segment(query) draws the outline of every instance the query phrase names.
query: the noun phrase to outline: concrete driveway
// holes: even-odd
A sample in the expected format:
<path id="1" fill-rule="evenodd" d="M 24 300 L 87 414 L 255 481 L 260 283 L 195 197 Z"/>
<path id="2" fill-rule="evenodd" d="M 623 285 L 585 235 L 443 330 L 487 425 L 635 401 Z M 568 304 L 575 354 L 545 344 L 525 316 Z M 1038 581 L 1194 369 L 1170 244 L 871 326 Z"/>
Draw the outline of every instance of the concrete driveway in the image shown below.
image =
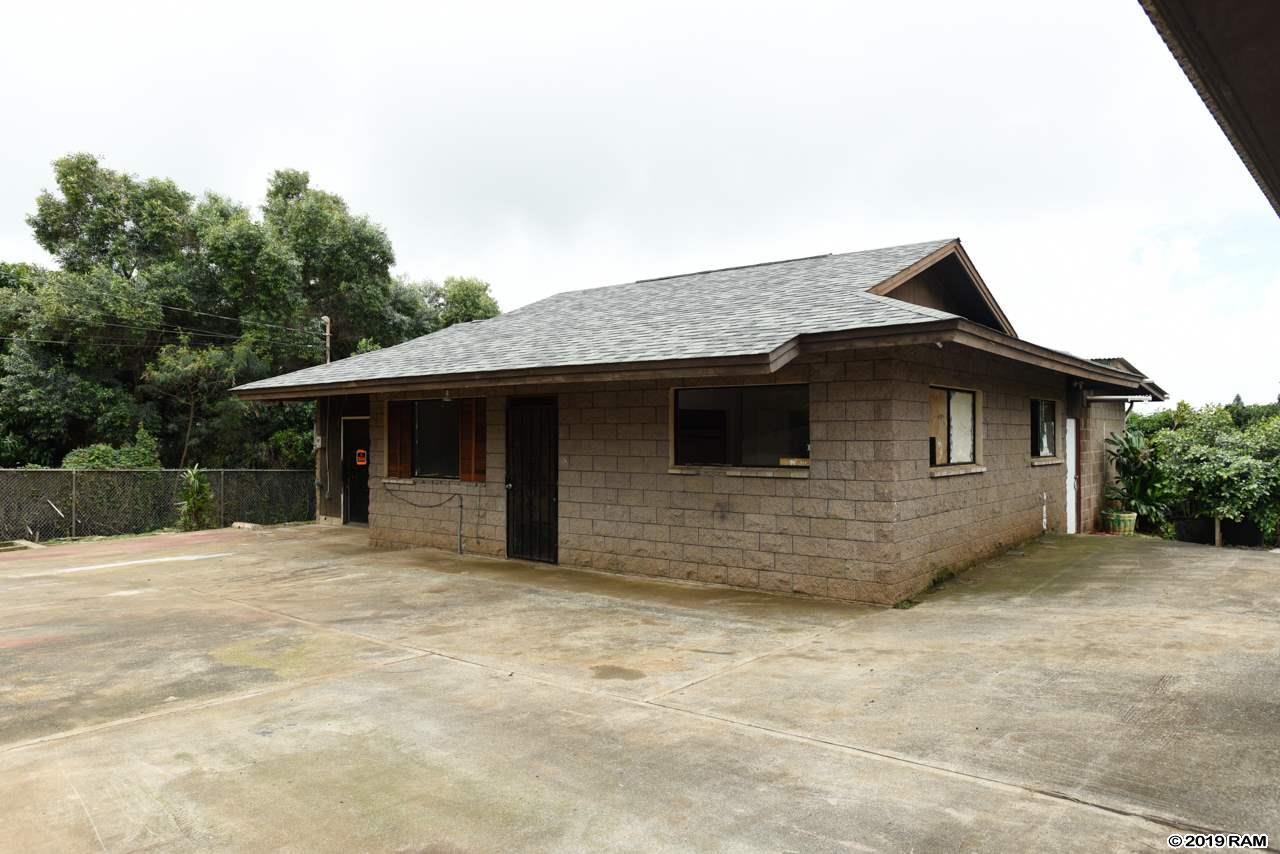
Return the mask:
<path id="1" fill-rule="evenodd" d="M 0 848 L 27 851 L 300 851 L 687 850 L 716 851 L 1165 850 L 1170 833 L 1202 829 L 1280 834 L 1280 555 L 1148 541 L 1087 537 L 1051 539 L 967 573 L 908 610 L 883 610 L 563 571 L 424 551 L 374 552 L 361 530 L 303 527 L 154 536 L 0 555 Z"/>

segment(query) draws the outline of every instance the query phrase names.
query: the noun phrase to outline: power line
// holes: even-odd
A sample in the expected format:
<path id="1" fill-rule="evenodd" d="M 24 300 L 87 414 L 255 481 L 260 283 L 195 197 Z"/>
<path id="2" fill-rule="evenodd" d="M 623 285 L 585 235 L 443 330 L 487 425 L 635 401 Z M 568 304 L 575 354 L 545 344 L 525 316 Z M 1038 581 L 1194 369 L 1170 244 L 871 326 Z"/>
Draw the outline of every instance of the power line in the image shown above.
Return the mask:
<path id="1" fill-rule="evenodd" d="M 192 314 L 204 316 L 246 324 L 250 324 L 274 328 L 296 333 L 320 337 L 323 333 L 316 330 L 310 330 L 285 326 L 262 321 L 257 321 L 240 318 L 169 305 L 150 300 L 140 299 L 140 301 L 171 310 L 187 312 Z"/>
<path id="2" fill-rule="evenodd" d="M 142 349 L 152 349 L 156 345 L 132 342 L 128 339 L 116 338 L 104 338 L 88 336 L 74 339 L 54 339 L 23 336 L 0 336 L 0 341 L 14 341 L 71 346 L 79 344 L 91 344 L 103 346 Z M 293 342 L 298 345 L 318 347 L 321 342 Z M 171 330 L 150 330 L 148 331 L 167 332 L 173 334 Z M 96 324 L 86 324 L 91 326 Z"/>
<path id="3" fill-rule="evenodd" d="M 87 323 L 87 325 L 122 328 L 138 331 L 147 331 L 151 332 L 189 334 L 222 338 L 239 339 L 239 335 L 195 329 L 174 325 L 170 327 L 144 326 L 97 321 Z"/>
<path id="4" fill-rule="evenodd" d="M 93 343 L 108 346 L 114 346 L 136 348 L 147 348 L 152 345 L 131 343 L 124 339 L 103 339 L 87 338 L 76 341 L 36 338 L 16 336 L 0 336 L 0 340 L 65 345 L 72 345 L 78 343 Z"/>
<path id="5" fill-rule="evenodd" d="M 161 302 L 134 295 L 127 297 L 122 295 L 92 294 L 81 292 L 76 297 L 97 297 L 104 300 L 109 296 L 113 297 L 123 302 L 135 301 L 167 309 L 239 323 L 272 328 L 316 338 L 322 338 L 324 333 L 318 330 L 292 327 L 266 322 L 219 314 L 166 304 Z M 123 316 L 113 311 L 116 317 Z M 100 302 L 101 306 L 106 302 Z"/>
<path id="6" fill-rule="evenodd" d="M 242 335 L 204 330 L 173 324 L 165 326 L 152 326 L 114 323 L 105 321 L 82 321 L 85 325 L 109 327 L 156 333 L 202 336 L 206 336 L 225 339 L 240 340 Z M 317 341 L 291 341 L 274 338 L 266 338 L 266 342 L 285 344 L 291 346 L 299 345 L 306 346 L 320 346 L 321 342 Z M 115 313 L 111 316 L 120 316 Z"/>

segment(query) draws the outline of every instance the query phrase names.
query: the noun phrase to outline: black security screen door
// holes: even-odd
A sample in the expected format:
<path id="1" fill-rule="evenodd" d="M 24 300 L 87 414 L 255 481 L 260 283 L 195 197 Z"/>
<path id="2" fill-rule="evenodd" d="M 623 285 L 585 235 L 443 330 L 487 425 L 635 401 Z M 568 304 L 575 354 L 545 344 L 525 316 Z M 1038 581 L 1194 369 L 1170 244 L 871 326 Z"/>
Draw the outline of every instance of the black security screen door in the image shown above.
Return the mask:
<path id="1" fill-rule="evenodd" d="M 510 557 L 549 562 L 557 562 L 557 535 L 558 412 L 555 400 L 548 398 L 514 398 L 509 401 L 507 425 L 507 550 Z"/>
<path id="2" fill-rule="evenodd" d="M 369 420 L 362 418 L 349 418 L 342 421 L 343 510 L 345 523 L 363 524 L 368 522 L 369 495 Z"/>

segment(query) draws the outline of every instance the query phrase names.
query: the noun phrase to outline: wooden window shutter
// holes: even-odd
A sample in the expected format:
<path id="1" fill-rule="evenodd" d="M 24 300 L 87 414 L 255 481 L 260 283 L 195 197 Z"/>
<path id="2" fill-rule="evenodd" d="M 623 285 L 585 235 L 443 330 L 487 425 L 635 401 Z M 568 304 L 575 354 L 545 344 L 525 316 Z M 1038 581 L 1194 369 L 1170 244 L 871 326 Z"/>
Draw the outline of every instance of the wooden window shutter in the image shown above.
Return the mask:
<path id="1" fill-rule="evenodd" d="M 393 401 L 387 405 L 387 467 L 386 476 L 393 478 L 410 478 L 413 474 L 412 466 L 413 404 L 408 401 Z"/>
<path id="2" fill-rule="evenodd" d="M 485 398 L 467 398 L 459 401 L 459 476 L 462 481 L 485 482 L 486 466 L 486 415 Z"/>

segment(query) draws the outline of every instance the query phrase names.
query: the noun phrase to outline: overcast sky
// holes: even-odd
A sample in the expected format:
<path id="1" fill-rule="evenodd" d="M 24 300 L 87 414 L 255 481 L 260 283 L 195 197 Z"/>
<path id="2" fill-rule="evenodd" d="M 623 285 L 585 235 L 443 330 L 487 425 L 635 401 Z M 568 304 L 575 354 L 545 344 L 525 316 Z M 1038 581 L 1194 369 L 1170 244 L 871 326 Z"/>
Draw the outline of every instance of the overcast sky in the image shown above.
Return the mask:
<path id="1" fill-rule="evenodd" d="M 53 185 L 49 162 L 65 153 L 88 150 L 116 170 L 170 177 L 190 191 L 213 190 L 258 206 L 272 169 L 296 167 L 386 228 L 397 252 L 397 271 L 420 279 L 472 274 L 488 280 L 506 310 L 563 290 L 723 266 L 959 236 L 1022 338 L 1087 356 L 1125 355 L 1175 395 L 1190 400 L 1276 400 L 1280 374 L 1274 339 L 1280 314 L 1280 222 L 1136 2 L 733 3 L 553 3 L 281 4 L 260 2 L 199 7 L 181 4 L 27 3 L 7 8 L 0 68 L 4 155 L 0 162 L 0 259 L 48 262 L 23 221 L 40 189 Z"/>

